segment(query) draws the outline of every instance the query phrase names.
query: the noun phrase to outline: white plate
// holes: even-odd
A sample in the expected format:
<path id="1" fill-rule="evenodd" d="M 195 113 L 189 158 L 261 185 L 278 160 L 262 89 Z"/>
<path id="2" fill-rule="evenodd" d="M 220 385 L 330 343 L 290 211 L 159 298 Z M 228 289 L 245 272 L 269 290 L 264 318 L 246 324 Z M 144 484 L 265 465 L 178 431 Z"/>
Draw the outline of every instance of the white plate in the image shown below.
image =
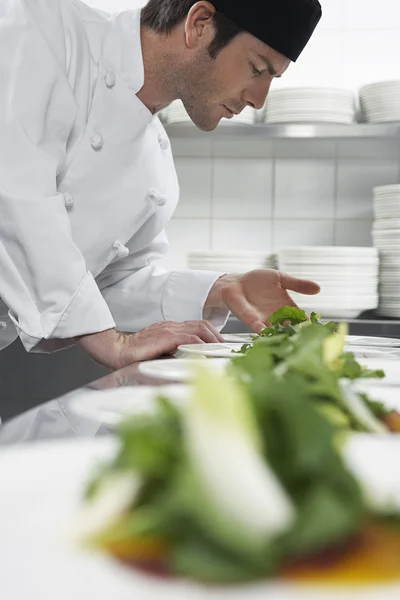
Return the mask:
<path id="1" fill-rule="evenodd" d="M 0 456 L 0 478 L 2 490 L 0 497 L 0 542 L 1 592 L 3 600 L 109 600 L 113 598 L 125 600 L 339 600 L 397 600 L 400 596 L 400 584 L 378 585 L 371 587 L 348 587 L 298 586 L 275 582 L 267 582 L 231 587 L 197 585 L 188 581 L 152 577 L 124 566 L 104 555 L 79 548 L 73 536 L 83 491 L 98 462 L 111 457 L 115 450 L 115 442 L 112 438 L 86 441 L 56 442 L 3 450 Z M 359 435 L 351 438 L 345 449 L 347 462 L 352 470 L 360 473 L 366 489 L 384 489 L 400 483 L 400 445 L 395 436 L 380 438 Z"/>
<path id="2" fill-rule="evenodd" d="M 229 359 L 209 360 L 204 357 L 199 356 L 195 358 L 183 358 L 159 360 L 144 362 L 139 364 L 139 371 L 143 374 L 153 378 L 161 379 L 178 382 L 183 382 L 190 381 L 194 368 L 194 360 L 207 360 L 207 368 L 212 369 L 218 372 L 223 372 L 230 362 Z"/>
<path id="3" fill-rule="evenodd" d="M 364 359 L 360 361 L 361 364 L 369 369 L 374 370 L 382 369 L 385 373 L 385 379 L 368 379 L 368 383 L 372 386 L 385 384 L 394 385 L 400 385 L 400 360 L 389 360 L 385 357 L 384 359 L 374 358 L 370 358 Z"/>
<path id="4" fill-rule="evenodd" d="M 188 397 L 190 386 L 179 384 L 172 384 L 163 386 L 137 386 L 123 387 L 98 391 L 92 390 L 85 390 L 75 396 L 69 405 L 70 409 L 77 414 L 107 425 L 112 426 L 129 417 L 146 414 L 152 414 L 156 408 L 156 399 L 160 396 L 166 396 L 177 405 L 181 406 Z"/>
<path id="5" fill-rule="evenodd" d="M 238 333 L 236 334 L 224 334 L 223 336 L 226 343 L 241 343 L 239 344 L 253 343 L 254 339 L 254 337 L 257 337 L 255 333 Z"/>
<path id="6" fill-rule="evenodd" d="M 201 355 L 210 358 L 233 358 L 233 351 L 239 351 L 243 344 L 241 343 L 206 343 L 202 344 L 182 345 L 178 347 L 179 351 L 186 354 Z"/>
<path id="7" fill-rule="evenodd" d="M 371 347 L 375 349 L 381 348 L 394 349 L 400 348 L 400 339 L 396 338 L 365 336 L 360 336 L 350 335 L 346 337 L 346 343 L 351 351 L 353 346 L 365 350 L 365 348 Z M 253 343 L 255 334 L 245 333 L 238 333 L 234 334 L 224 334 L 224 339 L 226 343 L 233 344 L 237 343 L 238 344 Z"/>
<path id="8" fill-rule="evenodd" d="M 236 343 L 214 344 L 210 343 L 187 345 L 182 345 L 177 349 L 184 354 L 200 355 L 209 358 L 223 358 L 230 359 L 234 357 L 233 351 L 238 352 L 244 343 Z M 370 358 L 380 358 L 388 360 L 400 360 L 400 351 L 392 347 L 371 347 L 359 345 L 349 345 L 348 349 L 355 354 L 358 360 Z"/>
<path id="9" fill-rule="evenodd" d="M 379 346 L 385 347 L 400 348 L 400 339 L 394 338 L 381 337 L 367 336 L 355 336 L 351 335 L 346 337 L 346 342 L 350 345 L 364 346 L 381 347 Z"/>
<path id="10" fill-rule="evenodd" d="M 396 360 L 396 361 L 400 360 L 400 351 L 396 349 L 392 348 L 376 348 L 360 346 L 349 346 L 348 349 L 350 351 L 354 354 L 357 361 L 361 362 L 365 359 L 373 359 Z"/>
<path id="11" fill-rule="evenodd" d="M 371 399 L 382 403 L 387 409 L 400 411 L 400 387 L 393 385 L 383 385 L 381 379 L 379 384 L 371 385 L 368 379 L 362 379 L 354 382 L 354 389 L 360 392 L 368 394 Z"/>

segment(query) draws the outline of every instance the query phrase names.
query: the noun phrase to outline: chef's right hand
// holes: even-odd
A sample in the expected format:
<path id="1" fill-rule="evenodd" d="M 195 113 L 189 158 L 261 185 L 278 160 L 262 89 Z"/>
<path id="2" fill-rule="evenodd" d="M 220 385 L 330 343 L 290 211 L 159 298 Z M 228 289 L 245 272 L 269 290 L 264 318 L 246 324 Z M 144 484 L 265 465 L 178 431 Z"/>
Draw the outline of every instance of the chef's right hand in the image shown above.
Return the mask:
<path id="1" fill-rule="evenodd" d="M 114 329 L 75 338 L 75 340 L 92 359 L 103 366 L 112 370 L 117 370 L 135 362 L 153 359 L 166 354 L 173 354 L 179 345 L 202 343 L 215 343 L 224 341 L 222 337 L 208 321 L 186 321 L 182 323 L 167 321 L 155 324 L 137 333 L 131 334 L 125 334 L 118 332 Z"/>

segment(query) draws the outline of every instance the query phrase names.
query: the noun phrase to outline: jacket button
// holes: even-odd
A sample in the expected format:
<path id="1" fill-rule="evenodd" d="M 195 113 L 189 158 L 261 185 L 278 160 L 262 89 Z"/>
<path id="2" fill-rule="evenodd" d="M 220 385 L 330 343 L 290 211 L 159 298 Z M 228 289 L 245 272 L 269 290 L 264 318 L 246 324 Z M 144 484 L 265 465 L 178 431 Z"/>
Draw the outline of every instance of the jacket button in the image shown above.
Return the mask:
<path id="1" fill-rule="evenodd" d="M 93 135 L 91 139 L 91 145 L 94 150 L 100 150 L 103 146 L 104 143 L 102 134 L 97 133 Z"/>
<path id="2" fill-rule="evenodd" d="M 163 206 L 167 203 L 167 199 L 154 190 L 150 190 L 148 196 L 155 204 L 159 206 Z"/>
<path id="3" fill-rule="evenodd" d="M 0 331 L 2 331 L 6 329 L 7 327 L 7 323 L 4 321 L 0 321 Z"/>
<path id="4" fill-rule="evenodd" d="M 124 258 L 128 256 L 129 254 L 129 249 L 125 246 L 119 241 L 117 240 L 113 245 L 113 249 L 116 253 L 116 255 L 120 258 Z"/>
<path id="5" fill-rule="evenodd" d="M 106 73 L 105 78 L 105 83 L 108 88 L 110 88 L 114 87 L 116 82 L 116 78 L 115 74 L 111 71 L 110 71 Z"/>
<path id="6" fill-rule="evenodd" d="M 68 209 L 72 208 L 72 207 L 74 204 L 74 197 L 68 192 L 64 194 L 64 199 L 65 207 Z"/>
<path id="7" fill-rule="evenodd" d="M 158 141 L 160 146 L 162 150 L 167 150 L 169 147 L 169 142 L 168 138 L 160 134 L 158 137 Z"/>

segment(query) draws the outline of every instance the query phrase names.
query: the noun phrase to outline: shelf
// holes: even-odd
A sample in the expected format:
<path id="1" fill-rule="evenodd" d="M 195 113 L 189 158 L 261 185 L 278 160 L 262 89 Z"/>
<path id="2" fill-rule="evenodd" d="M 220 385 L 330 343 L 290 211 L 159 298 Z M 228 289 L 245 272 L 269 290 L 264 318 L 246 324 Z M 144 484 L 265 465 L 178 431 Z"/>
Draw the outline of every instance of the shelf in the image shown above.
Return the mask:
<path id="1" fill-rule="evenodd" d="M 216 139 L 238 137 L 245 137 L 277 139 L 377 139 L 400 139 L 400 124 L 395 123 L 381 124 L 355 124 L 351 125 L 329 124 L 284 124 L 280 125 L 260 124 L 249 125 L 237 123 L 223 122 L 212 132 L 203 132 L 196 128 L 191 122 L 166 125 L 166 130 L 171 138 L 201 139 L 207 136 Z"/>

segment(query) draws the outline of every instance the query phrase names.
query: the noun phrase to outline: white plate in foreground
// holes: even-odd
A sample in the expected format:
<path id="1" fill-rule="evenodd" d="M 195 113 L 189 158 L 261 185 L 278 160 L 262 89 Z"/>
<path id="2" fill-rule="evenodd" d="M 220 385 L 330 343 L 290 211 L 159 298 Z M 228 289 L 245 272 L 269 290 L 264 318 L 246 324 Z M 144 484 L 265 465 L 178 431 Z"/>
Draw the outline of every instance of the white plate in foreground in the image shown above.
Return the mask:
<path id="1" fill-rule="evenodd" d="M 357 360 L 368 359 L 377 358 L 375 359 L 394 360 L 400 360 L 400 349 L 395 348 L 391 347 L 384 347 L 380 346 L 375 348 L 370 346 L 362 346 L 348 345 L 344 350 L 354 353 Z"/>
<path id="2" fill-rule="evenodd" d="M 381 402 L 387 409 L 396 410 L 400 412 L 400 386 L 394 385 L 384 385 L 382 382 L 386 380 L 378 380 L 375 384 L 371 385 L 368 379 L 360 379 L 354 383 L 355 390 L 359 392 L 368 394 L 370 399 Z"/>
<path id="3" fill-rule="evenodd" d="M 235 334 L 225 334 L 223 335 L 225 343 L 239 343 L 244 344 L 249 343 L 249 344 L 254 342 L 254 338 L 255 338 L 259 337 L 254 333 L 255 334 L 247 333 L 239 333 Z"/>
<path id="4" fill-rule="evenodd" d="M 386 384 L 395 385 L 400 385 L 400 360 L 391 360 L 386 358 L 372 358 L 360 359 L 360 364 L 372 370 L 377 370 L 382 369 L 385 373 L 385 379 L 365 379 L 364 381 L 371 386 Z"/>
<path id="5" fill-rule="evenodd" d="M 208 369 L 212 369 L 220 373 L 222 373 L 230 362 L 229 359 L 221 359 L 217 361 L 208 360 L 201 356 L 197 358 L 182 358 L 148 361 L 139 364 L 139 369 L 141 373 L 150 377 L 155 378 L 178 382 L 185 382 L 191 380 L 194 369 L 194 360 L 204 360 Z"/>
<path id="6" fill-rule="evenodd" d="M 351 346 L 361 346 L 379 348 L 377 347 L 392 348 L 400 348 L 400 339 L 396 338 L 365 336 L 360 336 L 350 335 L 346 337 L 346 343 Z M 242 344 L 254 342 L 254 338 L 257 334 L 241 333 L 235 334 L 224 334 L 224 339 L 226 343 L 242 343 Z"/>
<path id="7" fill-rule="evenodd" d="M 182 353 L 192 355 L 200 355 L 209 358 L 232 358 L 235 356 L 234 352 L 240 351 L 243 345 L 242 343 L 205 343 L 201 344 L 180 345 L 177 349 Z"/>
<path id="8" fill-rule="evenodd" d="M 132 386 L 98 391 L 90 390 L 84 390 L 76 395 L 69 404 L 70 410 L 77 414 L 110 426 L 114 426 L 126 418 L 146 414 L 152 414 L 156 408 L 156 399 L 160 396 L 168 397 L 176 406 L 181 406 L 189 396 L 189 386 L 181 384 L 171 384 L 162 386 Z"/>
<path id="9" fill-rule="evenodd" d="M 84 488 L 98 462 L 112 455 L 115 448 L 115 441 L 109 438 L 85 441 L 56 442 L 3 450 L 0 456 L 0 532 L 1 597 L 7 600 L 20 600 L 26 598 L 30 600 L 109 600 L 113 597 L 122 600 L 290 600 L 393 600 L 400 598 L 400 584 L 369 587 L 346 587 L 300 586 L 268 581 L 256 584 L 231 587 L 202 586 L 188 581 L 154 578 L 123 566 L 106 556 L 79 549 L 73 536 Z M 392 466 L 400 463 L 400 440 L 396 440 L 397 436 L 380 438 L 376 442 L 369 436 L 354 436 L 346 448 L 347 460 L 352 469 L 359 472 L 371 493 L 378 486 L 378 499 L 382 498 L 381 490 L 386 486 L 400 485 L 400 470 Z M 382 464 L 388 465 L 389 478 L 382 475 Z"/>
<path id="10" fill-rule="evenodd" d="M 385 347 L 400 348 L 400 339 L 392 338 L 381 337 L 367 336 L 355 336 L 351 335 L 346 337 L 346 341 L 349 345 L 364 346 L 381 347 Z"/>

